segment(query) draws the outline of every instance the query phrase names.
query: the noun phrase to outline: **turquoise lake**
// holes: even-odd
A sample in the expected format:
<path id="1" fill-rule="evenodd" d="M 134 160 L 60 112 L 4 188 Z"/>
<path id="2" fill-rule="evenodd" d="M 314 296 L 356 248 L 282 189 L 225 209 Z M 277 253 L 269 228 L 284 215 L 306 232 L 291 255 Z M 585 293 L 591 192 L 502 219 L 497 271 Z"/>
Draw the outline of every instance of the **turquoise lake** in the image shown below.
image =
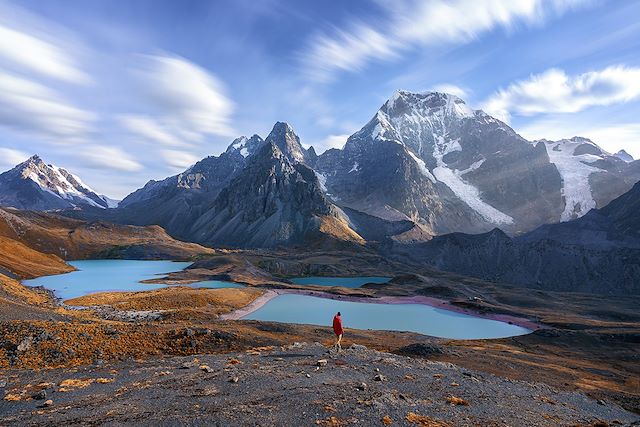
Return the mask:
<path id="1" fill-rule="evenodd" d="M 387 283 L 392 278 L 386 277 L 378 277 L 372 276 L 370 277 L 304 277 L 288 279 L 293 283 L 303 285 L 335 286 L 339 286 L 351 288 L 357 288 L 367 283 Z"/>
<path id="2" fill-rule="evenodd" d="M 275 297 L 257 310 L 247 315 L 242 319 L 270 321 L 327 326 L 331 326 L 333 317 L 339 310 L 342 315 L 343 323 L 346 328 L 409 331 L 437 337 L 457 339 L 477 339 L 498 338 L 528 334 L 530 330 L 503 322 L 481 318 L 419 304 L 382 304 L 341 301 L 304 295 L 286 294 Z"/>
<path id="3" fill-rule="evenodd" d="M 139 291 L 156 289 L 169 286 L 164 284 L 151 284 L 139 283 L 143 280 L 155 278 L 171 272 L 179 271 L 189 266 L 191 262 L 153 261 L 127 260 L 83 260 L 68 262 L 79 271 L 58 275 L 41 277 L 36 279 L 23 281 L 26 286 L 42 286 L 53 291 L 56 296 L 64 300 L 78 297 L 97 292 L 122 291 Z M 235 283 L 220 281 L 203 281 L 185 286 L 210 288 L 243 287 Z"/>

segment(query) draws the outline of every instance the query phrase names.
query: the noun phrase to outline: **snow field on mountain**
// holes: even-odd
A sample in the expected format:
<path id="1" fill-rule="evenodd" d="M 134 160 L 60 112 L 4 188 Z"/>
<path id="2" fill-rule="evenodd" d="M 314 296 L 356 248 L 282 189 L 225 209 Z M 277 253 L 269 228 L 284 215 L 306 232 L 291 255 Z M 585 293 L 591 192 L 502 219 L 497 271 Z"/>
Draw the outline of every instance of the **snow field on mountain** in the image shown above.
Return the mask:
<path id="1" fill-rule="evenodd" d="M 581 216 L 585 214 L 590 210 L 596 207 L 596 203 L 593 198 L 589 181 L 589 176 L 593 173 L 604 172 L 603 170 L 587 164 L 601 159 L 601 157 L 590 154 L 574 155 L 574 151 L 582 143 L 576 143 L 569 140 L 563 140 L 555 142 L 546 142 L 545 145 L 551 162 L 555 164 L 563 180 L 563 186 L 562 191 L 565 201 L 565 207 L 561 215 L 561 221 L 567 221 Z"/>

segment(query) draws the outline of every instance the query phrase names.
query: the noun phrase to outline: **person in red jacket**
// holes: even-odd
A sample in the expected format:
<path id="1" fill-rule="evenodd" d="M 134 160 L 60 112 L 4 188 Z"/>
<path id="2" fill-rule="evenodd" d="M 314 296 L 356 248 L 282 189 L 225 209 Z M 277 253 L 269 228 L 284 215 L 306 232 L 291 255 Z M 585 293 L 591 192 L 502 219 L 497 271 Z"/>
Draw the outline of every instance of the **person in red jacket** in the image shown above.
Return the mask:
<path id="1" fill-rule="evenodd" d="M 341 351 L 341 341 L 344 331 L 342 323 L 341 314 L 339 311 L 334 317 L 333 320 L 333 328 L 335 335 L 336 333 L 337 340 L 335 345 L 334 347 L 338 350 L 336 351 Z"/>

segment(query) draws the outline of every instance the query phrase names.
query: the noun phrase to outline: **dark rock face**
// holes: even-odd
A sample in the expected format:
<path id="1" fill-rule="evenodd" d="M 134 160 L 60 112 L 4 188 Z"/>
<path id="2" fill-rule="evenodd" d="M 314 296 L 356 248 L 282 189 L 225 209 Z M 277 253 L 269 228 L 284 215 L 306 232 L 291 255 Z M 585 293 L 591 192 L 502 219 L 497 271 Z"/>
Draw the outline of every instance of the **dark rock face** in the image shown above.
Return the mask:
<path id="1" fill-rule="evenodd" d="M 277 122 L 274 126 L 271 132 L 267 137 L 265 141 L 267 143 L 271 143 L 278 147 L 282 153 L 286 156 L 289 161 L 293 163 L 304 163 L 310 166 L 312 166 L 317 157 L 314 150 L 307 151 L 302 146 L 299 138 L 287 123 Z"/>
<path id="2" fill-rule="evenodd" d="M 119 222 L 140 225 L 156 224 L 161 226 L 174 236 L 183 239 L 191 239 L 190 230 L 193 223 L 205 212 L 210 209 L 211 205 L 222 189 L 244 168 L 246 161 L 240 151 L 229 150 L 218 157 L 213 156 L 205 158 L 181 174 L 170 177 L 162 181 L 151 181 L 143 187 L 125 198 L 121 203 L 117 212 L 108 212 L 113 215 L 107 219 Z"/>
<path id="3" fill-rule="evenodd" d="M 640 294 L 640 221 L 638 214 L 640 207 L 640 182 L 628 192 L 614 200 L 604 208 L 593 210 L 583 217 L 563 223 L 546 225 L 517 238 L 510 238 L 500 230 L 478 235 L 457 233 L 435 237 L 429 242 L 419 245 L 397 245 L 394 250 L 396 256 L 408 257 L 439 269 L 495 281 L 505 282 L 549 290 L 588 292 L 616 295 Z"/>
<path id="4" fill-rule="evenodd" d="M 481 218 L 457 198 L 448 188 L 430 179 L 424 172 L 405 147 L 394 142 L 384 141 L 365 147 L 359 146 L 360 142 L 356 137 L 352 137 L 343 151 L 320 155 L 315 168 L 326 180 L 327 194 L 338 204 L 390 221 L 410 220 L 423 222 L 432 235 L 443 230 L 454 230 L 463 223 L 465 227 L 473 228 L 477 222 L 482 222 Z M 451 213 L 452 217 L 446 214 Z"/>
<path id="5" fill-rule="evenodd" d="M 275 246 L 280 244 L 301 243 L 307 234 L 319 229 L 320 217 L 334 214 L 331 205 L 325 198 L 313 171 L 301 163 L 292 163 L 273 140 L 268 138 L 263 146 L 250 158 L 243 172 L 234 179 L 222 190 L 211 208 L 200 216 L 193 226 L 191 235 L 199 242 L 228 246 L 261 247 Z"/>
<path id="6" fill-rule="evenodd" d="M 82 183 L 78 177 L 61 168 L 49 164 L 45 164 L 39 156 L 35 155 L 8 171 L 0 174 L 0 206 L 11 206 L 19 209 L 40 210 L 49 210 L 64 209 L 88 206 L 102 209 L 113 207 L 113 201 L 96 193 L 91 189 Z"/>

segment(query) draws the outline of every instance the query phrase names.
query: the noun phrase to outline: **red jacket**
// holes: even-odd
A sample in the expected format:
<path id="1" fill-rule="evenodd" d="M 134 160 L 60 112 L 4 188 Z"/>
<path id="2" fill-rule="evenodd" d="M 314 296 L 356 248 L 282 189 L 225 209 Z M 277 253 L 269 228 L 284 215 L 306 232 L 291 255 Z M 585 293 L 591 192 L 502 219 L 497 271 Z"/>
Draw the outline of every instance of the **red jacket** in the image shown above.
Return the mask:
<path id="1" fill-rule="evenodd" d="M 341 318 L 340 316 L 336 315 L 333 319 L 333 329 L 336 335 L 344 334 L 343 333 L 344 331 Z"/>

